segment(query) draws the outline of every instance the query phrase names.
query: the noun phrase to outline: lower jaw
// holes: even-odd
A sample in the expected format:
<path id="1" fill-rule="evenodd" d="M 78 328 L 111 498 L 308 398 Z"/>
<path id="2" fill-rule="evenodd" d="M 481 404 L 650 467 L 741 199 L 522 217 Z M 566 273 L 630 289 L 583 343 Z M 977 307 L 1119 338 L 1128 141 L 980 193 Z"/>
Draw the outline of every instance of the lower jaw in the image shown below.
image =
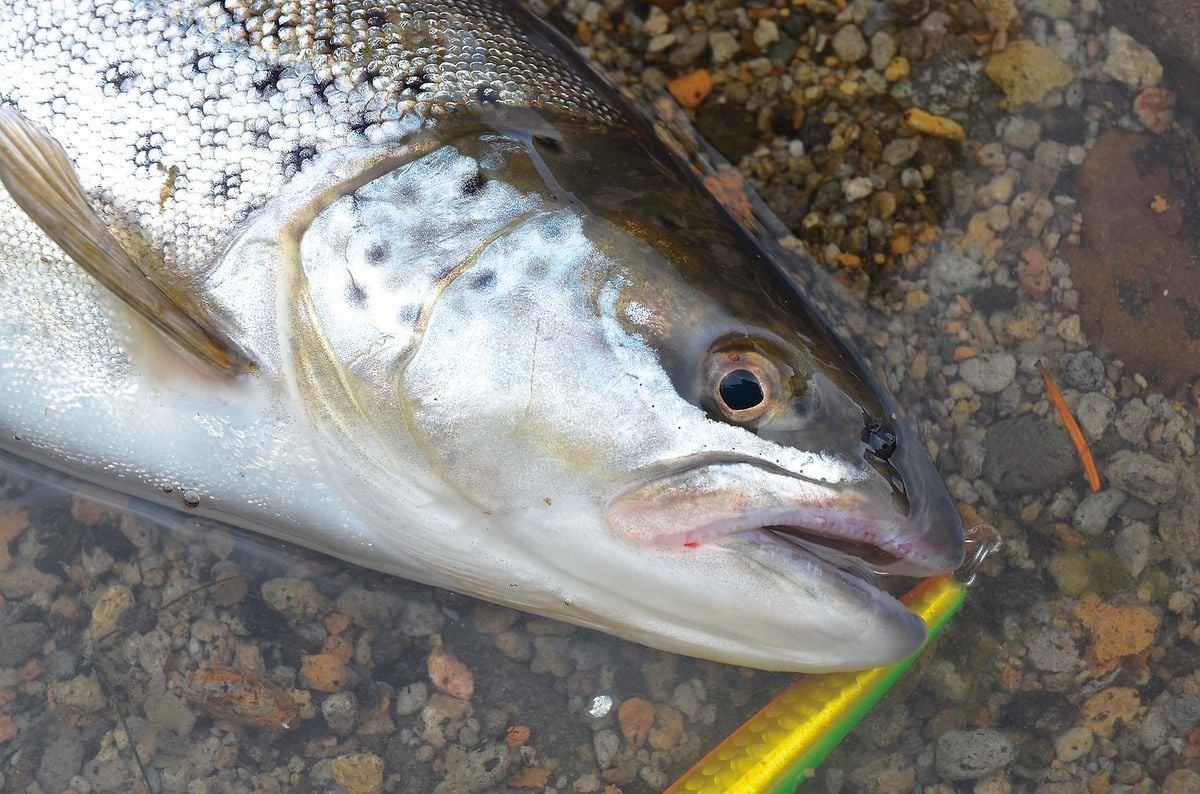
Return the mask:
<path id="1" fill-rule="evenodd" d="M 899 557 L 872 545 L 831 539 L 791 527 L 765 527 L 761 530 L 789 543 L 793 544 L 826 563 L 896 598 L 911 589 L 918 577 L 887 571 L 887 567 L 904 562 Z"/>

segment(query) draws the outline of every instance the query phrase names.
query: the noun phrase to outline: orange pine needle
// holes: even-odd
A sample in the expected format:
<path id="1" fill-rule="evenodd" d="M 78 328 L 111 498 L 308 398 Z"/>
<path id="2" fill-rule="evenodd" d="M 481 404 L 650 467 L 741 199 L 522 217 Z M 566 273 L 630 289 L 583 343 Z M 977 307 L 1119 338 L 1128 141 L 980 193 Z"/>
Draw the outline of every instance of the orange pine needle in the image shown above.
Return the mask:
<path id="1" fill-rule="evenodd" d="M 1045 384 L 1050 397 L 1062 419 L 1080 457 L 1092 491 L 1097 493 L 1101 488 L 1100 477 L 1089 447 L 1078 424 L 1068 408 L 1060 390 L 1047 369 L 1039 359 L 1035 365 Z"/>

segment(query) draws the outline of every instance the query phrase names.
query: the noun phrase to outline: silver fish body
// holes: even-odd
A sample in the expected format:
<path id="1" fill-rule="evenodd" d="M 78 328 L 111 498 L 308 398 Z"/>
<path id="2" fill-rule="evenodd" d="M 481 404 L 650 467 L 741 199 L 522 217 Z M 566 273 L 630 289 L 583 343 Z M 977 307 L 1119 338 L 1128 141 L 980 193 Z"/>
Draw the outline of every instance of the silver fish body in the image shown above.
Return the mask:
<path id="1" fill-rule="evenodd" d="M 87 478 L 293 541 L 381 570 L 617 634 L 668 650 L 771 669 L 821 670 L 866 667 L 900 658 L 921 643 L 923 627 L 892 598 L 844 569 L 863 565 L 916 576 L 949 570 L 962 558 L 962 536 L 953 505 L 916 436 L 872 377 L 751 239 L 712 201 L 620 96 L 525 11 L 503 2 L 55 2 L 35 0 L 0 7 L 0 127 L 7 129 L 0 216 L 0 446 Z M 79 184 L 78 235 L 53 223 L 63 210 L 22 173 Z M 128 275 L 103 279 L 115 257 L 154 286 L 117 300 Z M 180 322 L 129 308 L 148 293 Z M 88 202 L 107 232 L 102 245 L 86 215 Z M 191 347 L 171 336 L 207 332 Z M 228 354 L 202 366 L 208 347 Z"/>

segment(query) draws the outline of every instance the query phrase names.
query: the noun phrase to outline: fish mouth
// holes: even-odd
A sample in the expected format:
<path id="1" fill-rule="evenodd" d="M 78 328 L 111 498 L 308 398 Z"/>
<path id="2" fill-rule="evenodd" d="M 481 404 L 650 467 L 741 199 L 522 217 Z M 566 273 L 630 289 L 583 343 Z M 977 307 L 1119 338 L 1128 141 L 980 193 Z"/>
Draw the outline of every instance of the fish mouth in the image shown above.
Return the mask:
<path id="1" fill-rule="evenodd" d="M 964 552 L 961 523 L 951 500 L 939 492 L 940 480 L 932 487 L 931 496 L 915 495 L 906 514 L 898 511 L 887 501 L 855 489 L 853 483 L 834 486 L 755 460 L 729 460 L 675 471 L 631 489 L 610 504 L 606 516 L 610 531 L 633 543 L 657 547 L 696 549 L 708 544 L 730 545 L 751 536 L 781 544 L 872 583 L 878 573 L 920 578 L 953 571 L 961 564 Z"/>
<path id="2" fill-rule="evenodd" d="M 888 566 L 901 562 L 903 558 L 888 550 L 869 542 L 828 536 L 801 527 L 776 525 L 764 527 L 763 530 L 809 550 L 815 548 L 824 553 L 818 555 L 833 561 L 852 561 L 880 572 Z"/>

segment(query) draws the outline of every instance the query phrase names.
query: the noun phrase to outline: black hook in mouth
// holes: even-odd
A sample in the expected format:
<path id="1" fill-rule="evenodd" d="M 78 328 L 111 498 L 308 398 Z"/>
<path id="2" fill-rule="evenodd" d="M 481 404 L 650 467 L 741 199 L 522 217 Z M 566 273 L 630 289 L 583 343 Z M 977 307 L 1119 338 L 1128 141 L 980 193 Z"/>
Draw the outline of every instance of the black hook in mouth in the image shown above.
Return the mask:
<path id="1" fill-rule="evenodd" d="M 873 419 L 866 424 L 860 439 L 865 443 L 872 454 L 881 460 L 886 461 L 895 453 L 898 447 L 898 435 L 893 428 L 881 420 Z"/>

